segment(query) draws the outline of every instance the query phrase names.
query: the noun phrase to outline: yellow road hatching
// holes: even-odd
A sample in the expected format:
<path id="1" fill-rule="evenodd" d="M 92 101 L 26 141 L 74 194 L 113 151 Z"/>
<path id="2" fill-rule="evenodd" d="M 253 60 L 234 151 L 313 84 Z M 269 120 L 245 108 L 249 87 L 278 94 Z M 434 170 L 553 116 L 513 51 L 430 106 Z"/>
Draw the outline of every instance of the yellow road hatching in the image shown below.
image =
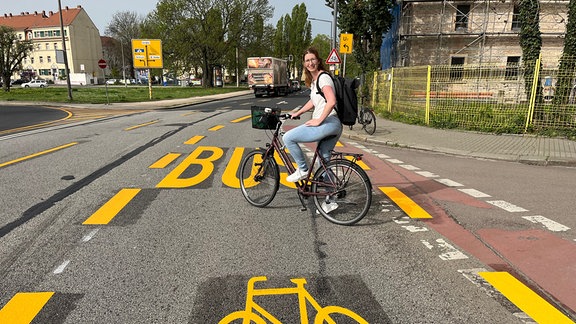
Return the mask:
<path id="1" fill-rule="evenodd" d="M 103 225 L 108 224 L 129 202 L 142 190 L 137 188 L 123 188 L 118 193 L 102 206 L 93 214 L 87 219 L 82 223 L 85 225 Z"/>
<path id="2" fill-rule="evenodd" d="M 385 194 L 399 207 L 411 218 L 416 218 L 421 219 L 432 218 L 432 216 L 416 203 L 411 199 L 395 187 L 379 187 L 380 190 Z"/>
<path id="3" fill-rule="evenodd" d="M 517 279 L 507 272 L 479 272 L 479 275 L 483 278 L 520 309 L 538 323 L 543 324 L 547 323 L 552 324 L 575 324 L 570 319 L 529 288 L 522 283 Z"/>
<path id="4" fill-rule="evenodd" d="M 22 292 L 16 294 L 0 311 L 0 323 L 21 324 L 30 324 L 44 306 L 49 300 L 53 296 L 54 292 Z"/>

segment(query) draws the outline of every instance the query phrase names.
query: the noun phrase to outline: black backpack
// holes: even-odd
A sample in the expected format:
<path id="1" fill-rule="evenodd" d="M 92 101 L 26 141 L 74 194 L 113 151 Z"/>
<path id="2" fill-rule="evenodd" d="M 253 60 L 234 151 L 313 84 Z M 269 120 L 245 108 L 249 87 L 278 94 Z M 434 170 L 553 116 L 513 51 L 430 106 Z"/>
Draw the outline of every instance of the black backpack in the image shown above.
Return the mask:
<path id="1" fill-rule="evenodd" d="M 332 78 L 335 87 L 336 103 L 336 109 L 338 117 L 343 125 L 351 126 L 356 123 L 358 112 L 358 104 L 356 90 L 359 85 L 359 80 L 355 79 L 346 78 L 339 76 L 332 77 L 328 72 L 322 72 L 318 77 L 316 84 L 317 92 L 326 100 L 325 96 L 319 86 L 319 80 L 322 74 L 326 74 Z"/>

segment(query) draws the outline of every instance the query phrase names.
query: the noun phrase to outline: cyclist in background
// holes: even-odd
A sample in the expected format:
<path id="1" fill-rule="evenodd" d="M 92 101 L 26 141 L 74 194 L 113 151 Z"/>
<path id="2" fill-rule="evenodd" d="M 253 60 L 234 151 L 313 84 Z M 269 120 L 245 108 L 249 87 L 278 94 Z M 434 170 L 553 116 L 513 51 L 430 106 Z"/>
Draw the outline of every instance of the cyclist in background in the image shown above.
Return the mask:
<path id="1" fill-rule="evenodd" d="M 306 178 L 308 171 L 308 167 L 305 156 L 298 143 L 304 143 L 317 142 L 331 135 L 336 135 L 321 142 L 319 148 L 320 154 L 324 161 L 328 161 L 335 146 L 342 132 L 343 127 L 338 117 L 335 109 L 336 101 L 334 84 L 332 79 L 328 74 L 323 74 L 319 80 L 318 77 L 325 69 L 322 61 L 319 56 L 318 51 L 312 47 L 306 50 L 303 56 L 303 61 L 305 73 L 305 85 L 311 89 L 310 100 L 296 112 L 292 114 L 292 118 L 297 117 L 314 108 L 312 119 L 301 125 L 286 132 L 283 137 L 283 141 L 297 164 L 297 170 L 285 179 L 290 182 L 297 182 Z M 316 82 L 325 95 L 325 99 L 317 92 Z"/>

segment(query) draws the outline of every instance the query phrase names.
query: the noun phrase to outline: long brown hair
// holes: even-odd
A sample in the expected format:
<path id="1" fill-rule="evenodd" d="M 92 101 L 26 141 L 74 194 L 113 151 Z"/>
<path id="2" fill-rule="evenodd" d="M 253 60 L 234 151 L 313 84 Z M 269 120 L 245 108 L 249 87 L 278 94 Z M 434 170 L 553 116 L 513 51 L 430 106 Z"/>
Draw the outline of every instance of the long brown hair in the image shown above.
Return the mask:
<path id="1" fill-rule="evenodd" d="M 317 60 L 317 67 L 319 71 L 324 71 L 325 69 L 323 61 L 320 57 L 318 52 L 316 48 L 312 47 L 310 47 L 303 53 L 302 58 L 303 65 L 305 65 L 304 59 L 307 54 L 313 54 Z M 304 66 L 305 79 L 305 83 L 307 87 L 310 87 L 313 80 L 313 78 L 310 72 Z"/>

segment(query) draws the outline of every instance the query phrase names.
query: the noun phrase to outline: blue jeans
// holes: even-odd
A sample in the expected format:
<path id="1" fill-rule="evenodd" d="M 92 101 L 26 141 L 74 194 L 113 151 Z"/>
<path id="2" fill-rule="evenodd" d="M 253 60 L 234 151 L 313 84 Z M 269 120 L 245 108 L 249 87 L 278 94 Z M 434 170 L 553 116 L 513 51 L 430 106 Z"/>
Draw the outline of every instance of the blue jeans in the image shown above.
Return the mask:
<path id="1" fill-rule="evenodd" d="M 330 159 L 330 151 L 333 150 L 342 132 L 343 128 L 341 123 L 337 116 L 328 116 L 322 124 L 316 127 L 301 125 L 286 132 L 283 137 L 283 140 L 287 148 L 300 169 L 304 171 L 308 170 L 308 167 L 305 156 L 298 143 L 304 143 L 317 142 L 331 135 L 336 135 L 332 138 L 321 142 L 318 148 L 321 157 L 326 161 Z"/>

